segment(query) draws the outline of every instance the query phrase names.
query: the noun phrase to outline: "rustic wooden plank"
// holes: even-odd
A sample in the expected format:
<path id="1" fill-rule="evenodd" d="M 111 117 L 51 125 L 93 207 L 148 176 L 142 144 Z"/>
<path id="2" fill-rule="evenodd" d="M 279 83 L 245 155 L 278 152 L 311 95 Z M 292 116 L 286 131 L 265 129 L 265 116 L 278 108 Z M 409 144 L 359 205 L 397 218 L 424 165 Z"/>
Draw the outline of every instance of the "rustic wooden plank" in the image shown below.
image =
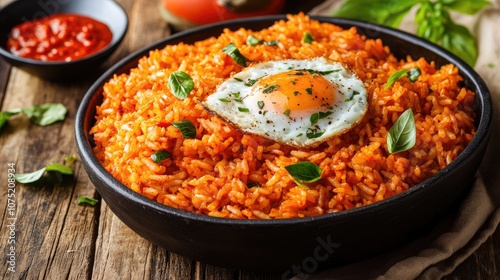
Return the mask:
<path id="1" fill-rule="evenodd" d="M 77 163 L 74 178 L 58 177 L 27 185 L 17 183 L 15 188 L 16 218 L 15 231 L 16 273 L 8 274 L 3 270 L 4 276 L 22 279 L 44 278 L 53 279 L 62 275 L 78 278 L 87 278 L 90 273 L 93 251 L 93 234 L 96 229 L 94 208 L 75 205 L 76 197 L 83 194 L 93 196 L 95 192 L 82 169 Z M 66 120 L 46 127 L 33 125 L 22 115 L 13 116 L 0 136 L 2 165 L 0 177 L 2 182 L 7 182 L 5 165 L 9 162 L 16 163 L 16 173 L 32 172 L 54 162 L 63 162 L 64 157 L 77 153 L 73 137 L 74 118 L 81 94 L 82 83 L 71 86 L 44 81 L 13 67 L 2 106 L 2 110 L 18 108 L 50 102 L 61 102 L 69 109 Z M 6 231 L 2 231 L 2 240 L 7 240 Z M 0 209 L 5 217 L 5 207 L 2 203 Z M 6 196 L 6 188 L 2 188 L 2 195 Z M 7 220 L 2 221 L 2 229 Z M 0 246 L 4 247 L 6 243 L 2 242 Z"/>

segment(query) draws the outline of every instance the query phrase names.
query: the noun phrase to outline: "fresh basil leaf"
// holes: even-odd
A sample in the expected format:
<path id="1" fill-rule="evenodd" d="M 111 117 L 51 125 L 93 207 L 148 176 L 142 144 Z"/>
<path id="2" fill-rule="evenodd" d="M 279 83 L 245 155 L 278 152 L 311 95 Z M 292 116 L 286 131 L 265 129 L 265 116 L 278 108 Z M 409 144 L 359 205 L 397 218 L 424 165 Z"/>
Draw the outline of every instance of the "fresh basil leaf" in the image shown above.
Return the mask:
<path id="1" fill-rule="evenodd" d="M 42 177 L 45 172 L 46 168 L 45 167 L 41 169 L 30 173 L 15 174 L 14 177 L 19 183 L 28 184 L 26 183 L 31 183 L 37 181 Z"/>
<path id="2" fill-rule="evenodd" d="M 168 79 L 168 85 L 172 92 L 177 98 L 182 99 L 186 99 L 191 91 L 192 91 L 194 87 L 194 83 L 191 77 L 186 73 L 182 71 L 176 71 L 171 73 Z"/>
<path id="3" fill-rule="evenodd" d="M 456 55 L 462 59 L 470 65 L 475 65 L 478 55 L 478 50 L 477 43 L 475 37 L 471 34 L 469 30 L 463 26 L 454 23 L 450 21 L 444 24 L 445 31 L 442 37 L 442 46 Z"/>
<path id="4" fill-rule="evenodd" d="M 51 171 L 58 172 L 62 174 L 68 175 L 72 175 L 73 174 L 73 170 L 68 166 L 63 164 L 57 163 L 53 163 L 45 167 L 46 172 L 47 171 Z"/>
<path id="5" fill-rule="evenodd" d="M 356 19 L 389 26 L 394 28 L 398 27 L 402 20 L 412 7 L 422 1 L 419 0 L 408 0 L 404 1 L 396 0 L 346 0 L 339 9 L 338 9 L 331 15 L 335 17 Z"/>
<path id="6" fill-rule="evenodd" d="M 400 70 L 395 72 L 389 77 L 385 87 L 386 90 L 389 89 L 394 82 L 403 77 L 406 76 L 409 70 L 407 69 L 402 69 Z"/>
<path id="7" fill-rule="evenodd" d="M 153 154 L 152 154 L 150 158 L 156 163 L 160 163 L 164 160 L 172 157 L 172 154 L 169 152 L 165 150 L 161 150 L 157 151 Z"/>
<path id="8" fill-rule="evenodd" d="M 304 43 L 311 44 L 313 41 L 314 40 L 312 34 L 308 32 L 305 32 L 303 36 L 302 40 Z"/>
<path id="9" fill-rule="evenodd" d="M 444 0 L 440 2 L 446 7 L 447 7 L 452 10 L 462 13 L 470 15 L 472 15 L 478 12 L 482 9 L 492 4 L 488 1 L 482 0 Z"/>
<path id="10" fill-rule="evenodd" d="M 76 204 L 81 205 L 87 204 L 88 205 L 95 206 L 98 202 L 98 200 L 96 199 L 85 196 L 81 196 L 77 198 L 76 203 Z"/>
<path id="11" fill-rule="evenodd" d="M 62 104 L 58 103 L 47 103 L 45 104 L 37 105 L 24 108 L 21 109 L 22 113 L 23 113 L 34 123 L 38 125 L 43 126 L 49 125 L 61 120 L 64 120 L 67 111 L 66 107 Z"/>
<path id="12" fill-rule="evenodd" d="M 320 167 L 313 163 L 304 161 L 305 162 L 300 162 L 286 166 L 284 167 L 287 171 L 294 179 L 302 182 L 311 183 L 315 182 L 321 179 L 321 173 L 322 171 Z"/>
<path id="13" fill-rule="evenodd" d="M 180 130 L 184 138 L 189 139 L 194 139 L 196 136 L 196 128 L 192 122 L 188 120 L 183 120 L 181 121 L 172 123 L 172 125 Z"/>
<path id="14" fill-rule="evenodd" d="M 243 67 L 245 67 L 247 66 L 247 62 L 251 61 L 243 55 L 233 43 L 229 43 L 227 46 L 222 49 L 223 52 L 227 54 L 238 64 Z"/>
<path id="15" fill-rule="evenodd" d="M 413 112 L 411 109 L 407 109 L 407 110 L 403 112 L 395 123 L 390 129 L 387 138 L 386 142 L 388 149 L 389 153 L 393 154 L 411 149 L 415 145 L 416 141 L 416 127 Z"/>

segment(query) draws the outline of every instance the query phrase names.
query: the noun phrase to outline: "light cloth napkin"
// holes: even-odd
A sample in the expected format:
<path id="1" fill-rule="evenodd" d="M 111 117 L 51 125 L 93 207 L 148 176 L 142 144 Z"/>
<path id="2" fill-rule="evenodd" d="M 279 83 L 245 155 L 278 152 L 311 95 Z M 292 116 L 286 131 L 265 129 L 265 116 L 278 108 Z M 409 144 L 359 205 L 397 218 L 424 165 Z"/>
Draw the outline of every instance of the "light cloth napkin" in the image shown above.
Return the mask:
<path id="1" fill-rule="evenodd" d="M 450 214 L 433 229 L 431 233 L 389 253 L 361 262 L 322 271 L 309 275 L 297 275 L 295 279 L 308 279 L 312 280 L 327 279 L 438 279 L 452 272 L 455 268 L 475 251 L 486 239 L 494 233 L 500 221 L 500 163 L 499 159 L 500 151 L 500 128 L 499 124 L 500 116 L 498 109 L 500 105 L 500 52 L 500 33 L 497 29 L 500 24 L 500 0 L 493 0 L 492 5 L 485 9 L 479 14 L 472 16 L 452 14 L 455 21 L 468 27 L 477 38 L 479 46 L 479 57 L 476 64 L 475 69 L 487 83 L 492 95 L 495 110 L 490 144 L 471 191 L 461 204 L 456 212 Z M 313 15 L 329 16 L 342 4 L 343 0 L 329 0 L 311 10 L 308 14 Z M 413 34 L 416 28 L 413 22 L 412 11 L 410 15 L 405 18 L 399 28 Z"/>

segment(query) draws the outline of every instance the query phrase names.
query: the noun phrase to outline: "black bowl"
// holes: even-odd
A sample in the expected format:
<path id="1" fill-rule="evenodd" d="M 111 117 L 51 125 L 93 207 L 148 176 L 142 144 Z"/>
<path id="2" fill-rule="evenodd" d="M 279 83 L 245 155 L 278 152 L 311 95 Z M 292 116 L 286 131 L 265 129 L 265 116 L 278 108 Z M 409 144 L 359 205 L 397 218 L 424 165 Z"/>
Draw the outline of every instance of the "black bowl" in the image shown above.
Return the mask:
<path id="1" fill-rule="evenodd" d="M 141 236 L 162 247 L 184 256 L 211 264 L 241 269 L 285 271 L 290 276 L 294 270 L 308 271 L 343 264 L 370 257 L 405 243 L 426 231 L 458 202 L 470 187 L 487 145 L 492 117 L 491 96 L 483 80 L 471 67 L 453 55 L 439 47 L 404 32 L 357 21 L 323 17 L 311 17 L 324 22 L 329 22 L 347 28 L 356 26 L 359 32 L 369 37 L 381 38 L 398 57 L 412 56 L 416 58 L 423 56 L 439 65 L 453 63 L 459 68 L 464 80 L 464 85 L 476 93 L 477 111 L 477 133 L 467 148 L 450 164 L 434 176 L 400 194 L 378 203 L 342 212 L 313 217 L 278 220 L 236 220 L 203 216 L 168 207 L 150 200 L 132 191 L 112 177 L 98 162 L 92 151 L 92 138 L 88 133 L 94 122 L 95 108 L 102 100 L 102 86 L 116 73 L 124 73 L 136 65 L 139 58 L 148 54 L 149 50 L 181 42 L 189 43 L 220 34 L 224 28 L 236 29 L 242 27 L 258 30 L 269 26 L 285 16 L 269 16 L 228 22 L 197 28 L 176 34 L 132 54 L 107 71 L 87 92 L 77 113 L 75 130 L 78 149 L 85 169 L 94 185 L 112 210 L 122 221 Z"/>
<path id="2" fill-rule="evenodd" d="M 76 0 L 54 1 L 18 0 L 5 6 L 0 12 L 0 55 L 8 62 L 12 65 L 27 72 L 45 79 L 52 80 L 62 80 L 80 77 L 93 72 L 115 51 L 123 39 L 128 28 L 128 17 L 125 11 L 119 4 L 112 0 L 102 0 L 84 1 Z M 7 49 L 7 41 L 11 30 L 14 26 L 27 21 L 39 19 L 53 14 L 68 13 L 84 15 L 105 23 L 112 30 L 113 37 L 109 45 L 103 49 L 86 57 L 68 62 L 60 61 L 45 61 L 23 58 L 13 54 Z"/>

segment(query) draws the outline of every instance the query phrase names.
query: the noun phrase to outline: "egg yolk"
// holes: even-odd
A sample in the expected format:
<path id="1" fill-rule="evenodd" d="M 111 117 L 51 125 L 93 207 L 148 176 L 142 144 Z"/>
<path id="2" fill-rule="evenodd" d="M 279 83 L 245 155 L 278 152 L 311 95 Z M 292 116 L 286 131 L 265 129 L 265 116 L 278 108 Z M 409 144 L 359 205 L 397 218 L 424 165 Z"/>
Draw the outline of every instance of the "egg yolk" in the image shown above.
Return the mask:
<path id="1" fill-rule="evenodd" d="M 271 110 L 277 113 L 282 113 L 286 115 L 292 115 L 302 111 L 310 111 L 316 109 L 332 107 L 336 90 L 331 83 L 320 74 L 313 71 L 301 70 L 294 70 L 271 75 L 260 79 L 255 85 L 257 89 L 256 96 L 260 102 L 259 109 Z"/>

